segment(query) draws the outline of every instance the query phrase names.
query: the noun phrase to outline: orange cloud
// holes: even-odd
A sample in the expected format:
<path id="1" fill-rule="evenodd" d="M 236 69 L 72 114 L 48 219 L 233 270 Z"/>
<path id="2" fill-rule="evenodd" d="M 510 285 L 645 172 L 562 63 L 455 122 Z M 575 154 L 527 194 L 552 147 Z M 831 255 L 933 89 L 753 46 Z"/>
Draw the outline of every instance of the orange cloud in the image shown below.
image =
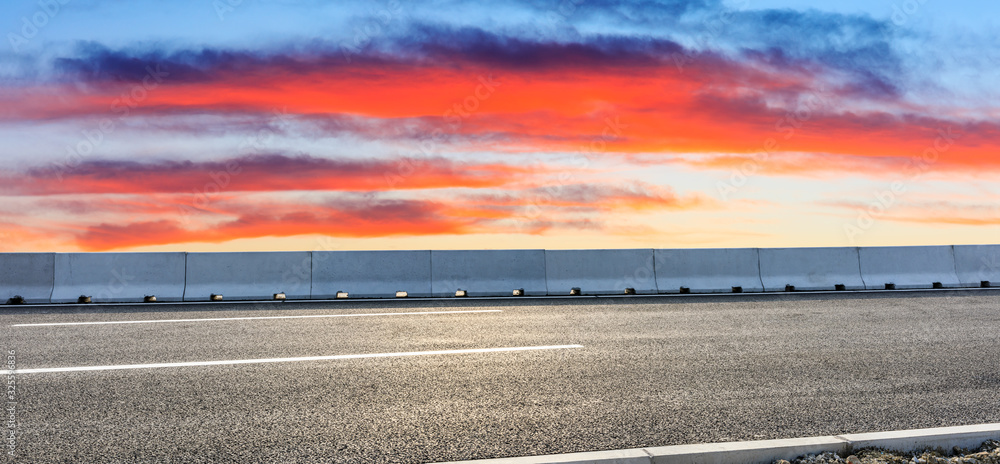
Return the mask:
<path id="1" fill-rule="evenodd" d="M 864 213 L 877 220 L 944 226 L 1000 226 L 1000 206 L 996 203 L 982 203 L 989 198 L 970 198 L 959 196 L 953 198 L 930 200 L 921 199 L 927 195 L 920 195 L 915 198 L 909 197 L 919 194 L 903 192 L 896 194 L 884 193 L 884 198 L 873 197 L 869 203 L 850 201 L 841 201 L 825 202 L 824 204 L 859 214 Z"/>
<path id="2" fill-rule="evenodd" d="M 689 209 L 704 206 L 711 201 L 697 196 L 680 196 L 668 188 L 639 184 L 633 187 L 606 185 L 574 185 L 553 189 L 530 189 L 495 195 L 478 195 L 419 200 L 393 200 L 377 196 L 365 198 L 355 195 L 311 198 L 311 202 L 234 197 L 213 202 L 210 208 L 187 208 L 177 203 L 160 205 L 152 202 L 148 214 L 141 213 L 143 202 L 136 199 L 126 199 L 116 202 L 104 202 L 99 194 L 93 203 L 107 207 L 106 213 L 116 215 L 121 221 L 67 227 L 81 249 L 93 251 L 196 242 L 218 243 L 245 238 L 280 237 L 314 234 L 353 238 L 438 235 L 445 234 L 457 235 L 487 233 L 543 233 L 551 229 L 568 228 L 602 229 L 605 215 L 624 211 L 652 212 Z M 164 208 L 174 208 L 168 219 L 154 219 L 163 216 Z M 93 211 L 96 217 L 103 217 L 100 211 Z"/>
<path id="3" fill-rule="evenodd" d="M 344 237 L 384 237 L 396 235 L 429 235 L 467 233 L 471 231 L 475 221 L 443 215 L 443 205 L 426 201 L 377 201 L 334 206 L 277 203 L 248 205 L 228 205 L 228 213 L 236 217 L 201 227 L 188 227 L 181 221 L 175 219 L 114 224 L 104 223 L 87 227 L 77 237 L 78 246 L 87 251 L 97 251 L 155 245 L 195 242 L 219 243 L 244 238 L 273 237 L 286 237 L 309 234 L 320 234 Z"/>

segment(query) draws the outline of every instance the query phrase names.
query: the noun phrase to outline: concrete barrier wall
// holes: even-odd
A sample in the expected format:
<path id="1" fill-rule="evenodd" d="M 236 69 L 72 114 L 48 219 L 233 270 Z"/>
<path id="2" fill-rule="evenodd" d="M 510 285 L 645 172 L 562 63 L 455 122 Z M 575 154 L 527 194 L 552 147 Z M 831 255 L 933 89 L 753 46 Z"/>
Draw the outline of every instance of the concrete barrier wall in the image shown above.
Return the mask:
<path id="1" fill-rule="evenodd" d="M 694 293 L 731 293 L 734 287 L 739 287 L 744 292 L 764 292 L 760 276 L 759 257 L 759 250 L 752 248 L 742 249 L 655 249 L 656 275 L 656 283 L 659 293 L 679 293 L 683 287 Z"/>
<path id="2" fill-rule="evenodd" d="M 788 285 L 794 286 L 796 290 L 814 291 L 835 290 L 837 285 L 844 285 L 847 290 L 865 290 L 865 283 L 861 276 L 858 249 L 853 247 L 842 248 L 759 248 L 760 260 L 760 274 L 765 291 L 784 291 Z"/>
<path id="3" fill-rule="evenodd" d="M 922 247 L 865 247 L 860 249 L 861 272 L 868 289 L 885 289 L 887 284 L 894 284 L 896 289 L 921 288 L 932 288 L 934 283 L 940 283 L 945 287 L 960 287 L 961 285 L 955 271 L 956 265 L 952 246 L 924 246 Z"/>
<path id="4" fill-rule="evenodd" d="M 184 301 L 209 301 L 211 294 L 222 294 L 225 300 L 267 300 L 272 298 L 275 293 L 285 293 L 288 299 L 310 299 L 312 273 L 311 252 L 242 252 L 240 253 L 188 253 Z"/>
<path id="5" fill-rule="evenodd" d="M 25 302 L 38 304 L 50 302 L 54 281 L 54 253 L 0 253 L 0 304 L 4 304 L 10 299 L 16 296 L 24 297 Z"/>
<path id="6" fill-rule="evenodd" d="M 693 293 L 722 293 L 740 286 L 743 292 L 784 291 L 789 284 L 797 290 L 835 290 L 839 284 L 848 290 L 883 289 L 889 283 L 900 289 L 942 287 L 978 287 L 984 282 L 1000 288 L 1000 245 L 968 246 L 831 248 L 711 249 L 385 251 L 200 253 L 0 253 L 0 305 L 19 295 L 29 303 L 70 303 L 85 295 L 95 303 L 142 301 L 146 295 L 156 296 L 158 301 L 209 301 L 212 294 L 223 295 L 224 300 L 269 300 L 277 293 L 284 293 L 288 299 L 333 298 L 341 290 L 356 298 L 394 298 L 399 290 L 416 297 L 448 297 L 463 289 L 470 296 L 511 296 L 515 289 L 523 289 L 525 295 L 569 295 L 572 288 L 580 288 L 583 295 L 620 295 L 630 288 L 639 294 L 678 293 L 683 287 Z"/>
<path id="7" fill-rule="evenodd" d="M 1000 287 L 1000 245 L 955 245 L 954 250 L 954 255 L 956 262 L 956 271 L 960 282 L 963 286 L 974 287 L 980 286 L 984 282 L 988 282 L 990 287 Z"/>
<path id="8" fill-rule="evenodd" d="M 546 279 L 549 295 L 569 295 L 572 288 L 580 288 L 583 294 L 624 294 L 626 288 L 632 288 L 639 294 L 657 294 L 655 274 L 654 249 L 622 249 L 620 250 L 545 250 L 545 265 Z"/>
<path id="9" fill-rule="evenodd" d="M 349 297 L 376 298 L 394 298 L 397 291 L 406 291 L 408 296 L 427 297 L 432 296 L 431 275 L 431 251 L 332 251 L 328 252 L 312 252 L 312 299 L 335 298 L 339 291 L 348 292 Z"/>
<path id="10" fill-rule="evenodd" d="M 544 250 L 480 250 L 476 251 L 431 251 L 432 281 L 432 291 L 435 296 L 454 296 L 457 290 L 465 290 L 469 296 L 511 296 L 514 289 L 523 289 L 526 295 L 543 295 L 547 294 L 546 283 L 546 259 Z"/>
<path id="11" fill-rule="evenodd" d="M 55 255 L 55 272 L 54 287 L 51 303 L 76 303 L 80 296 L 90 296 L 94 303 L 123 302 L 143 302 L 145 296 L 155 296 L 158 301 L 183 301 L 185 285 L 185 253 L 60 253 Z"/>

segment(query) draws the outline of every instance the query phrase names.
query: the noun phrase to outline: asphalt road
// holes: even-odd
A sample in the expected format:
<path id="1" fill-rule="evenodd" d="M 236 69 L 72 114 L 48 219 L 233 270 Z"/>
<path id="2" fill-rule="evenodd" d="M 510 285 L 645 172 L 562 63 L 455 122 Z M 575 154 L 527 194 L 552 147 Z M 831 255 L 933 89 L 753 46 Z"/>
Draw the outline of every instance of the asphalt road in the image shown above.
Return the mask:
<path id="1" fill-rule="evenodd" d="M 15 350 L 16 369 L 43 370 L 16 374 L 16 456 L 7 462 L 305 463 L 324 462 L 428 462 L 723 441 L 763 439 L 1000 422 L 1000 290 L 919 293 L 578 299 L 574 300 L 480 300 L 176 305 L 0 309 L 0 350 Z M 553 346 L 558 349 L 449 353 L 236 364 L 227 361 L 324 356 Z M 26 324 L 384 313 L 374 316 L 252 319 L 124 324 L 19 326 Z M 158 363 L 223 361 L 219 364 L 161 367 Z M 45 371 L 45 369 L 103 366 L 91 371 Z M 394 314 L 430 311 L 478 311 L 441 314 Z"/>

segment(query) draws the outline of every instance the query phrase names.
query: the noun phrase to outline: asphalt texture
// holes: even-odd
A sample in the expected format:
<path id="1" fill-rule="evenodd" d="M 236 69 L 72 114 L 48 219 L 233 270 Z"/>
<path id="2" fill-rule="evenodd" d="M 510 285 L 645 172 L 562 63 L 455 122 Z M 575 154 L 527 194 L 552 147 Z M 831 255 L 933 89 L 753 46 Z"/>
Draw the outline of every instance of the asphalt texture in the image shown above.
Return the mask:
<path id="1" fill-rule="evenodd" d="M 169 305 L 128 306 L 0 307 L 0 350 L 15 350 L 17 369 L 291 357 L 579 344 L 572 349 L 75 372 L 16 374 L 16 452 L 6 462 L 171 463 L 336 463 L 430 462 L 725 441 L 768 439 L 1000 422 L 1000 290 L 700 297 L 533 299 Z M 11 325 L 33 323 L 474 310 L 502 312 L 428 315 L 183 322 L 141 324 L 17 327 Z"/>

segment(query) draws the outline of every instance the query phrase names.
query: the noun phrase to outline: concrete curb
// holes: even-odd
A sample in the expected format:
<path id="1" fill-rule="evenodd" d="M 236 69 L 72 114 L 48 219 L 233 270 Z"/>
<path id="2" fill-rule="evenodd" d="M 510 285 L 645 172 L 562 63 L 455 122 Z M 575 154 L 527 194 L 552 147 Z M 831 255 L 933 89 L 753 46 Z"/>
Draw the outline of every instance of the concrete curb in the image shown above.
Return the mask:
<path id="1" fill-rule="evenodd" d="M 845 455 L 862 448 L 879 448 L 902 452 L 939 448 L 949 450 L 953 447 L 972 449 L 991 439 L 1000 439 L 1000 423 L 964 426 L 897 431 L 758 441 L 686 445 L 539 456 L 533 456 L 452 462 L 443 464 L 663 464 L 769 464 L 779 459 L 791 460 L 805 455 L 832 452 Z"/>
<path id="2" fill-rule="evenodd" d="M 610 299 L 645 300 L 659 299 L 676 302 L 688 299 L 695 301 L 709 299 L 742 300 L 757 298 L 782 299 L 827 295 L 838 296 L 863 295 L 890 295 L 902 297 L 908 295 L 927 295 L 957 293 L 974 293 L 995 294 L 1000 291 L 998 287 L 982 288 L 967 288 L 835 291 L 817 291 L 734 293 L 673 294 L 640 295 L 593 295 L 575 296 L 467 297 L 459 298 L 455 297 L 377 298 L 323 299 L 291 299 L 276 301 L 270 298 L 257 300 L 225 300 L 220 302 L 194 301 L 155 303 L 109 303 L 87 304 L 65 303 L 35 303 L 20 305 L 3 305 L 0 300 L 0 311 L 18 309 L 42 309 L 98 307 L 120 307 L 141 306 L 147 308 L 154 308 L 168 305 L 195 306 L 211 304 L 219 305 L 290 304 L 342 304 L 373 303 L 406 305 L 418 302 L 446 302 L 491 301 L 501 302 L 508 301 L 556 300 L 596 301 Z"/>

